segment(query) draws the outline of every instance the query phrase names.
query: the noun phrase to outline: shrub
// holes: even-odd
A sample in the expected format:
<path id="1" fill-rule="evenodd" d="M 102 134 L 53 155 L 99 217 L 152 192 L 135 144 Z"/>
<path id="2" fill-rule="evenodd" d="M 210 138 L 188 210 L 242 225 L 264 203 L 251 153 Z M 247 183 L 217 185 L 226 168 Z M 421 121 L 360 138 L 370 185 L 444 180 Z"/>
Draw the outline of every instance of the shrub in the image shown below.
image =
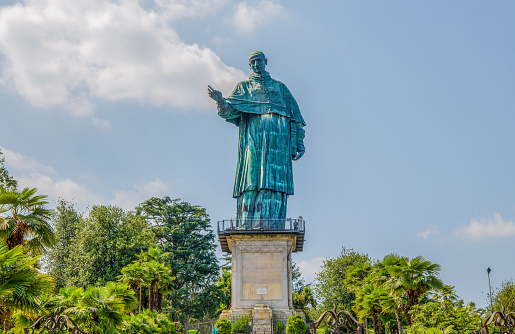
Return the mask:
<path id="1" fill-rule="evenodd" d="M 228 319 L 222 318 L 220 318 L 215 324 L 215 328 L 217 328 L 219 334 L 230 334 L 231 332 L 232 327 L 231 323 Z"/>
<path id="2" fill-rule="evenodd" d="M 274 324 L 274 333 L 280 333 L 284 332 L 285 328 L 286 328 L 284 324 L 280 321 L 276 321 Z"/>
<path id="3" fill-rule="evenodd" d="M 250 320 L 250 316 L 242 316 L 233 322 L 232 327 L 232 332 L 233 334 L 240 333 L 246 333 L 250 331 L 250 324 L 249 326 Z"/>
<path id="4" fill-rule="evenodd" d="M 303 334 L 307 329 L 307 327 L 304 321 L 301 316 L 301 315 L 297 314 L 288 318 L 286 329 L 286 334 Z"/>

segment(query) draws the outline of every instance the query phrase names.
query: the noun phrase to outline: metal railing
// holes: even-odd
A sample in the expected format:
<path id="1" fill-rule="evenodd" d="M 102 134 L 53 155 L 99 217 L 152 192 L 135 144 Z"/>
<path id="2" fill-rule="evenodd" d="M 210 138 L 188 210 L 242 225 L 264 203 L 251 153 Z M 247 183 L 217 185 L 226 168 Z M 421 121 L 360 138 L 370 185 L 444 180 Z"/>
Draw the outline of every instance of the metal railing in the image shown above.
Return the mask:
<path id="1" fill-rule="evenodd" d="M 305 232 L 305 221 L 300 218 L 294 219 L 290 218 L 280 219 L 234 219 L 218 221 L 218 234 L 238 232 Z"/>
<path id="2" fill-rule="evenodd" d="M 515 331 L 515 312 L 510 312 L 506 314 L 504 305 L 501 305 L 501 311 L 495 312 L 488 317 L 484 321 L 481 325 L 480 329 L 473 333 L 480 334 L 486 334 L 490 333 L 495 334 L 501 334 L 506 333 L 513 334 Z M 494 327 L 493 331 L 489 332 L 489 327 Z"/>

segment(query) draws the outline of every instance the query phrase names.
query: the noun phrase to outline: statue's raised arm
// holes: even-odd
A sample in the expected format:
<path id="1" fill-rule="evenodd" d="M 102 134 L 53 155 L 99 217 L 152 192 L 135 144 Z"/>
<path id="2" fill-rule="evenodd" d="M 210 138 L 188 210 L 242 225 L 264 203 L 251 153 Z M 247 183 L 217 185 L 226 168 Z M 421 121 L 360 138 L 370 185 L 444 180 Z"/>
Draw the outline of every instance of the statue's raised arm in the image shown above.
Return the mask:
<path id="1" fill-rule="evenodd" d="M 266 70 L 267 60 L 263 52 L 255 51 L 249 56 L 249 65 L 253 72 L 248 79 L 239 83 L 228 97 L 224 98 L 221 92 L 208 86 L 208 95 L 217 102 L 218 115 L 239 128 L 238 160 L 233 195 L 237 200 L 237 211 L 238 225 L 243 228 L 253 228 L 265 221 L 275 221 L 278 229 L 285 224 L 287 198 L 294 193 L 293 184 L 292 161 L 300 159 L 305 151 L 303 139 L 305 124 L 296 101 L 286 86 L 282 83 L 272 78 Z"/>

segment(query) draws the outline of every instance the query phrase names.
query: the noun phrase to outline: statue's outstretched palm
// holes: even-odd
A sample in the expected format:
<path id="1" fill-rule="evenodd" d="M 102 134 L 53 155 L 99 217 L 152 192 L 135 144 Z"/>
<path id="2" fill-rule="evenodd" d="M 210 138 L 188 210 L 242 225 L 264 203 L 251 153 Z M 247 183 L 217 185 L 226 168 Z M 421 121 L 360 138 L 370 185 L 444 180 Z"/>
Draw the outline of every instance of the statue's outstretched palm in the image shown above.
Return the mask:
<path id="1" fill-rule="evenodd" d="M 224 100 L 221 92 L 212 88 L 212 87 L 208 85 L 208 87 L 207 92 L 210 97 L 211 98 L 217 102 L 223 102 L 223 100 Z"/>

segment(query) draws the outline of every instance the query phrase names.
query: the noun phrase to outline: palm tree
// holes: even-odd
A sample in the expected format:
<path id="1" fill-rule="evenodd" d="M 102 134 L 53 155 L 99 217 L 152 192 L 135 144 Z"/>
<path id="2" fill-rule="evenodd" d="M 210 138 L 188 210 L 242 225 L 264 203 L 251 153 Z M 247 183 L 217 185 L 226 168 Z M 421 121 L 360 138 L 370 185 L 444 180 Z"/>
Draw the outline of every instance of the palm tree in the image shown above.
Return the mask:
<path id="1" fill-rule="evenodd" d="M 145 281 L 148 276 L 147 269 L 140 261 L 134 261 L 133 263 L 126 266 L 122 268 L 121 273 L 118 277 L 119 281 L 127 283 L 132 290 L 134 291 L 134 295 L 139 297 L 139 288 L 144 285 Z"/>
<path id="2" fill-rule="evenodd" d="M 24 252 L 22 247 L 18 246 L 9 250 L 5 242 L 0 240 L 0 318 L 3 322 L 4 331 L 8 331 L 10 327 L 10 321 L 12 310 L 18 310 L 30 314 L 36 314 L 43 311 L 42 302 L 42 297 L 53 290 L 54 282 L 50 276 L 41 274 L 33 267 L 39 258 L 27 256 Z"/>
<path id="3" fill-rule="evenodd" d="M 69 315 L 80 324 L 81 328 L 85 328 L 87 332 L 92 334 L 109 333 L 116 333 L 123 323 L 123 314 L 131 310 L 135 306 L 137 302 L 128 286 L 123 283 L 118 283 L 108 282 L 105 287 L 97 287 L 91 286 L 84 290 L 81 288 L 71 287 L 60 290 L 60 296 L 56 296 L 55 300 L 56 306 L 64 308 L 63 313 Z"/>
<path id="4" fill-rule="evenodd" d="M 44 208 L 48 203 L 46 195 L 36 195 L 37 188 L 26 188 L 21 191 L 13 188 L 6 189 L 0 185 L 0 237 L 4 239 L 9 249 L 22 245 L 28 248 L 34 254 L 39 254 L 47 248 L 52 246 L 55 242 L 54 232 L 49 222 L 52 212 L 51 210 Z"/>
<path id="5" fill-rule="evenodd" d="M 409 326 L 412 325 L 412 321 L 410 312 L 412 308 L 420 302 L 420 299 L 430 291 L 441 289 L 444 283 L 437 277 L 441 268 L 438 264 L 434 264 L 420 256 L 410 259 L 407 257 L 389 256 L 383 260 L 384 266 L 390 276 L 386 282 L 386 286 L 393 294 L 398 296 L 402 295 L 406 298 L 407 302 L 404 312 Z"/>
<path id="6" fill-rule="evenodd" d="M 160 314 L 162 310 L 162 297 L 170 292 L 172 288 L 171 285 L 171 281 L 175 278 L 170 275 L 171 270 L 169 264 L 162 263 L 152 260 L 144 264 L 148 271 L 149 290 L 149 307 L 150 311 L 157 310 Z"/>
<path id="7" fill-rule="evenodd" d="M 454 305 L 459 301 L 459 297 L 456 294 L 455 287 L 450 285 L 443 285 L 440 289 L 436 289 L 436 291 L 434 291 L 433 298 L 436 300 L 443 302 L 445 308 Z"/>
<path id="8" fill-rule="evenodd" d="M 140 255 L 144 260 L 144 267 L 146 268 L 148 276 L 146 281 L 149 282 L 149 307 L 150 311 L 157 310 L 160 314 L 162 310 L 162 296 L 168 294 L 172 290 L 172 286 L 171 282 L 176 278 L 171 276 L 171 268 L 168 262 L 169 256 L 169 252 L 163 252 L 158 248 L 149 247 L 148 252 L 142 253 Z"/>

